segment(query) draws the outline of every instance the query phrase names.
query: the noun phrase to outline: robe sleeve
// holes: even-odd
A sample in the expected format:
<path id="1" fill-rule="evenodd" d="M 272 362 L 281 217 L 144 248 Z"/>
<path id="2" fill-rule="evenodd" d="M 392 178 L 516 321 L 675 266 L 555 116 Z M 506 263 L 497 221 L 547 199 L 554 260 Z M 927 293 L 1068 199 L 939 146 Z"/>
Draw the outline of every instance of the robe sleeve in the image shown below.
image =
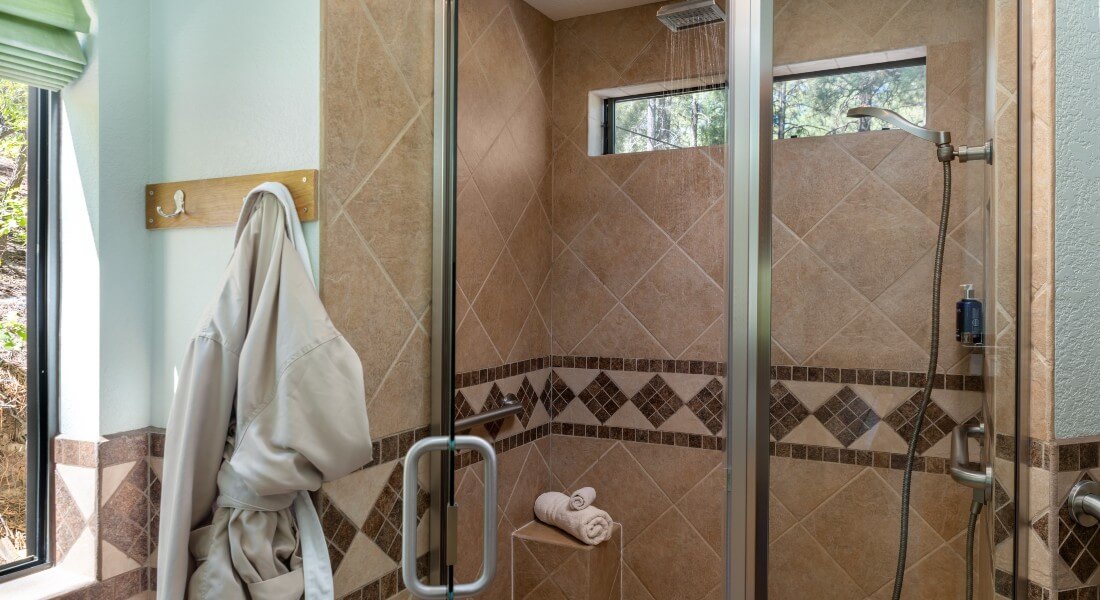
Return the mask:
<path id="1" fill-rule="evenodd" d="M 176 600 L 184 598 L 190 572 L 191 556 L 188 545 L 192 530 L 210 519 L 217 494 L 217 474 L 223 458 L 236 385 L 238 356 L 214 339 L 200 335 L 192 340 L 183 362 L 168 422 L 164 455 L 157 565 L 158 582 L 157 598 Z"/>
<path id="2" fill-rule="evenodd" d="M 259 409 L 243 429 L 238 431 L 238 445 L 230 461 L 234 469 L 256 493 L 264 496 L 305 490 L 315 491 L 324 483 L 344 476 L 370 463 L 372 453 L 361 364 L 355 352 L 342 336 L 336 335 L 306 351 L 281 372 L 274 398 Z"/>

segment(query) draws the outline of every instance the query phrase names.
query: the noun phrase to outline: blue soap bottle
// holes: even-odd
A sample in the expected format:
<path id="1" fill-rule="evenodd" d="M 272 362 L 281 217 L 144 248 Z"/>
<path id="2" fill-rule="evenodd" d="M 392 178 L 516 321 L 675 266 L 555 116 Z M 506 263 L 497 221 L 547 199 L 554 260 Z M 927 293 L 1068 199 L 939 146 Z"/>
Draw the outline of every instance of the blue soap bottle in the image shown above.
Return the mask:
<path id="1" fill-rule="evenodd" d="M 973 284 L 962 284 L 964 297 L 956 304 L 956 340 L 966 345 L 979 345 L 983 344 L 984 319 L 982 302 L 974 298 Z"/>

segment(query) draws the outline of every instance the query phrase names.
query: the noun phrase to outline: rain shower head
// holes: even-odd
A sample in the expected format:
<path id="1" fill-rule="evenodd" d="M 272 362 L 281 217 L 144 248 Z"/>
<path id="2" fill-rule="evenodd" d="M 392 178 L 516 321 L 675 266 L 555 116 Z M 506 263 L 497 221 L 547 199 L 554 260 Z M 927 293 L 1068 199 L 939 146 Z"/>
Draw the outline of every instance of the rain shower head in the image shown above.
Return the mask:
<path id="1" fill-rule="evenodd" d="M 937 145 L 944 145 L 952 143 L 950 132 L 932 130 L 921 127 L 909 121 L 896 112 L 878 107 L 865 106 L 848 109 L 847 118 L 862 118 L 866 117 L 875 118 L 885 121 L 898 128 L 917 137 L 927 140 Z"/>
<path id="2" fill-rule="evenodd" d="M 726 17 L 725 13 L 717 4 L 715 0 L 685 0 L 685 1 L 663 6 L 658 10 L 657 18 L 674 32 L 725 21 Z"/>

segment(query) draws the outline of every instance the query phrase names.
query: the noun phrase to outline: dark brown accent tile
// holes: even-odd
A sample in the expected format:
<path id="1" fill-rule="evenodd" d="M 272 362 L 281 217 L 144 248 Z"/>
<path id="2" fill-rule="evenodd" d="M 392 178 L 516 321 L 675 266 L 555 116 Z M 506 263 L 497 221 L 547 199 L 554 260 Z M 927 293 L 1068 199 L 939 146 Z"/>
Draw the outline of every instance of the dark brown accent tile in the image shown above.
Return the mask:
<path id="1" fill-rule="evenodd" d="M 654 429 L 658 428 L 674 414 L 684 403 L 659 375 L 654 375 L 630 400 L 642 413 L 652 425 Z"/>
<path id="2" fill-rule="evenodd" d="M 776 381 L 772 386 L 770 391 L 769 414 L 769 429 L 772 436 L 777 440 L 781 440 L 811 414 L 798 398 L 792 394 L 782 382 Z"/>
<path id="3" fill-rule="evenodd" d="M 958 424 L 932 399 L 928 403 L 917 444 L 917 451 L 922 454 L 944 437 Z M 918 391 L 889 414 L 884 419 L 904 440 L 911 440 L 916 429 L 916 421 L 923 392 Z"/>
<path id="4" fill-rule="evenodd" d="M 857 439 L 864 434 L 880 421 L 880 417 L 875 413 L 871 407 L 848 386 L 844 386 L 836 394 L 815 410 L 813 414 L 844 447 L 848 447 Z"/>

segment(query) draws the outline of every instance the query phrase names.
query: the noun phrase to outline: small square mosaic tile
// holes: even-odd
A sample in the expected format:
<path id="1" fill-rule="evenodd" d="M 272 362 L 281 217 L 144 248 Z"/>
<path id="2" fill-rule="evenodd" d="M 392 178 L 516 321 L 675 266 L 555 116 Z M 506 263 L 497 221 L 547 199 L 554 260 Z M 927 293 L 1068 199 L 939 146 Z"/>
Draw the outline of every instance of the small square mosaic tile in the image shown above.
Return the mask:
<path id="1" fill-rule="evenodd" d="M 845 386 L 812 413 L 825 427 L 844 447 L 848 447 L 857 439 L 879 422 L 880 418 L 866 402 L 861 398 L 848 386 Z"/>
<path id="2" fill-rule="evenodd" d="M 628 400 L 617 385 L 605 372 L 601 371 L 585 389 L 577 396 L 601 423 L 607 422 Z"/>
<path id="3" fill-rule="evenodd" d="M 917 451 L 922 454 L 949 434 L 957 424 L 935 401 L 933 396 L 928 405 L 917 444 Z M 918 391 L 885 417 L 885 421 L 904 439 L 910 440 L 914 433 L 916 419 L 922 397 L 922 392 Z"/>
<path id="4" fill-rule="evenodd" d="M 793 393 L 782 383 L 777 381 L 771 386 L 769 413 L 770 413 L 769 428 L 771 434 L 777 441 L 781 440 L 806 419 L 811 413 Z"/>
<path id="5" fill-rule="evenodd" d="M 684 403 L 660 375 L 654 375 L 639 391 L 631 400 L 654 427 L 658 428 L 682 407 Z"/>

